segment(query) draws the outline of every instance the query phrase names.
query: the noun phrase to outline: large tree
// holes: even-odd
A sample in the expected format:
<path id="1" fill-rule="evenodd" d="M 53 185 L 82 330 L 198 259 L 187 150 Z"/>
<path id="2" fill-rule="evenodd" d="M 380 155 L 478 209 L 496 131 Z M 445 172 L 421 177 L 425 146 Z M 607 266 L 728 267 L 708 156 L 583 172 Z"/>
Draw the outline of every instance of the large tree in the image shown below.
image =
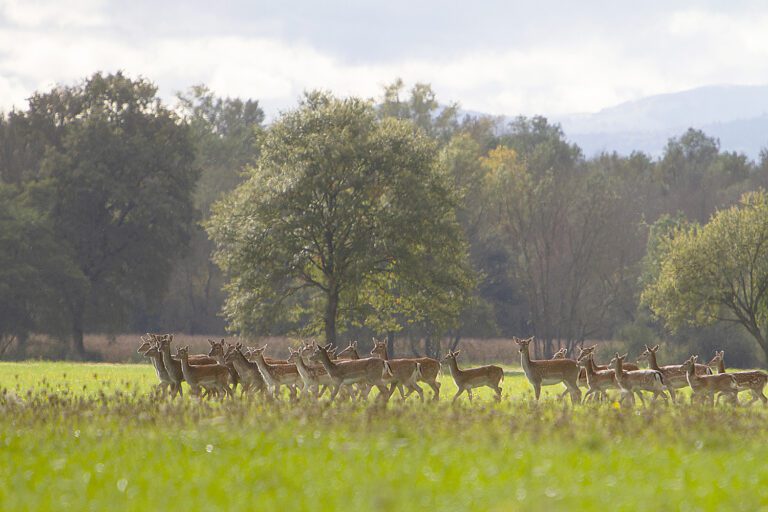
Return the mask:
<path id="1" fill-rule="evenodd" d="M 143 79 L 130 79 L 121 73 L 106 75 L 99 73 L 74 86 L 59 86 L 48 92 L 35 94 L 30 98 L 28 110 L 15 114 L 16 123 L 24 127 L 31 141 L 44 148 L 23 172 L 33 191 L 31 204 L 50 215 L 53 232 L 64 253 L 69 254 L 86 283 L 85 287 L 62 286 L 63 308 L 69 319 L 72 356 L 84 356 L 83 335 L 85 329 L 109 329 L 125 326 L 137 305 L 151 303 L 162 297 L 171 262 L 184 246 L 194 214 L 192 194 L 198 174 L 193 165 L 194 154 L 187 127 L 160 102 L 155 85 Z"/>
<path id="2" fill-rule="evenodd" d="M 658 271 L 652 274 L 641 298 L 672 330 L 687 325 L 700 326 L 722 321 L 740 324 L 746 329 L 768 356 L 768 193 L 760 191 L 745 194 L 738 205 L 717 212 L 706 225 L 684 226 L 674 230 L 657 244 Z"/>
<path id="3" fill-rule="evenodd" d="M 289 315 L 302 324 L 310 317 L 321 318 L 326 341 L 336 342 L 339 318 L 352 319 L 378 305 L 393 312 L 401 305 L 400 311 L 418 319 L 442 311 L 434 298 L 461 300 L 469 281 L 465 263 L 466 248 L 454 216 L 454 198 L 443 173 L 439 172 L 436 145 L 410 122 L 391 118 L 379 119 L 371 103 L 355 98 L 339 99 L 324 93 L 307 93 L 297 110 L 284 114 L 267 131 L 258 163 L 250 170 L 249 179 L 214 207 L 208 231 L 218 247 L 214 258 L 230 278 L 225 312 L 233 329 L 248 333 L 264 333 Z"/>

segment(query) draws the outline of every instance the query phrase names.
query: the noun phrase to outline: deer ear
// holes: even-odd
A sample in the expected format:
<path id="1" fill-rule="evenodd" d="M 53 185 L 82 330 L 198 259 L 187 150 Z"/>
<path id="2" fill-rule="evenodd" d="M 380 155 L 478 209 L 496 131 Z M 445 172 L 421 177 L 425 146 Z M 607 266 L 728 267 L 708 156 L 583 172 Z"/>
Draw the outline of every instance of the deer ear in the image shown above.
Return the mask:
<path id="1" fill-rule="evenodd" d="M 654 352 L 658 350 L 660 346 L 658 343 L 657 345 L 653 347 L 652 351 Z"/>

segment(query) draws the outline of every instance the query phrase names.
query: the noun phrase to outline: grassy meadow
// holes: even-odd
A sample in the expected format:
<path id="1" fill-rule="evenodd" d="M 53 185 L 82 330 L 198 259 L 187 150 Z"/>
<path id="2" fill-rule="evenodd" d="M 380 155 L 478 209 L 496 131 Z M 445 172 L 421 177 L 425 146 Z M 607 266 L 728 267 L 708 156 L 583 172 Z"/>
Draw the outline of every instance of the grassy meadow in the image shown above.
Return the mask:
<path id="1" fill-rule="evenodd" d="M 454 407 L 449 403 L 456 387 L 444 374 L 441 402 L 421 404 L 414 396 L 403 404 L 396 394 L 385 408 L 374 403 L 266 402 L 260 399 L 202 403 L 188 397 L 173 402 L 153 399 L 150 393 L 156 378 L 149 364 L 0 363 L 0 510 L 350 510 L 440 510 L 639 510 L 756 510 L 768 507 L 768 410 L 760 405 L 748 407 L 655 406 L 621 410 L 614 404 L 565 405 L 556 398 L 562 386 L 550 387 L 537 405 L 525 377 L 513 371 L 503 380 L 504 396 L 500 405 L 491 400 L 491 392 L 480 391 L 473 405 L 464 396 Z"/>

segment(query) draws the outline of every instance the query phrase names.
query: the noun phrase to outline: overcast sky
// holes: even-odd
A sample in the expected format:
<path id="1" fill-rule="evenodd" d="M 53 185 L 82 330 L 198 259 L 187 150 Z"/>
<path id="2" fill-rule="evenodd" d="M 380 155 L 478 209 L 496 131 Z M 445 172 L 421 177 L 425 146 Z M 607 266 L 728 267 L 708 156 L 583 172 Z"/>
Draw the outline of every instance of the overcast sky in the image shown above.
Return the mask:
<path id="1" fill-rule="evenodd" d="M 402 76 L 408 85 L 418 81 L 431 83 L 441 101 L 458 101 L 465 109 L 496 114 L 556 114 L 593 111 L 640 97 L 712 84 L 768 84 L 768 1 L 584 1 L 428 1 L 412 0 L 275 2 L 190 0 L 117 1 L 85 0 L 0 0 L 0 110 L 22 105 L 31 92 L 80 79 L 97 70 L 112 71 L 119 69 L 154 80 L 166 98 L 195 83 L 205 83 L 220 95 L 257 98 L 270 116 L 293 106 L 303 90 L 322 87 L 343 95 L 379 96 L 382 85 Z"/>

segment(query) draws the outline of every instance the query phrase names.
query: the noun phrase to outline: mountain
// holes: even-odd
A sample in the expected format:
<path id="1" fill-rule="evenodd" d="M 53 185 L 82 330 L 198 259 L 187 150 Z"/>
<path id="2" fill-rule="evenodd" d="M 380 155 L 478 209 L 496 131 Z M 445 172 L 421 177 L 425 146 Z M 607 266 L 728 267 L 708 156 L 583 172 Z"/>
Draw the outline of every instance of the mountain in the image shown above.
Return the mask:
<path id="1" fill-rule="evenodd" d="M 560 123 L 567 137 L 581 147 L 587 157 L 603 151 L 616 151 L 624 155 L 638 149 L 657 157 L 661 154 L 668 139 L 679 135 L 690 127 L 700 129 L 709 135 L 720 139 L 722 150 L 743 152 L 755 160 L 763 148 L 768 148 L 768 85 L 758 86 L 743 86 L 725 85 L 703 87 L 676 93 L 651 96 L 604 109 L 596 113 L 553 116 L 552 120 Z"/>

